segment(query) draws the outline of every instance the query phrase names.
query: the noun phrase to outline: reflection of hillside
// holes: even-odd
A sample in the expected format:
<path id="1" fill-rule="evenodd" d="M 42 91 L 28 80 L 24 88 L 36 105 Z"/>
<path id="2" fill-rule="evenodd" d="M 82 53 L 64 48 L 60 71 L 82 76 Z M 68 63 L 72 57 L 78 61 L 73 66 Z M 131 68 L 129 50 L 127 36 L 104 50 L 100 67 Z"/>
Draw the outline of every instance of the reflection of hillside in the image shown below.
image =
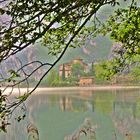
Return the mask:
<path id="1" fill-rule="evenodd" d="M 113 112 L 115 113 L 122 110 L 125 110 L 126 113 L 126 111 L 132 114 L 133 118 L 137 117 L 136 116 L 137 105 L 136 102 L 132 102 L 131 100 L 131 102 L 125 101 L 114 101 L 113 104 Z"/>
<path id="2" fill-rule="evenodd" d="M 73 112 L 78 111 L 83 111 L 90 110 L 94 111 L 94 102 L 92 98 L 91 97 L 89 101 L 89 97 L 85 96 L 77 95 L 40 95 L 42 96 L 38 95 L 36 95 L 32 97 L 28 103 L 27 103 L 29 107 L 29 111 L 33 112 L 44 106 L 47 108 L 45 109 L 53 107 L 52 106 L 52 105 L 59 106 L 60 110 L 65 111 L 69 111 Z"/>
<path id="3" fill-rule="evenodd" d="M 109 93 L 109 91 L 105 91 L 108 93 L 103 93 L 103 91 L 98 93 L 92 93 L 92 91 L 86 91 L 84 95 L 84 90 L 83 92 L 79 91 L 80 92 L 76 94 L 76 92 L 75 92 L 71 94 L 62 94 L 64 95 L 58 94 L 53 94 L 53 92 L 50 94 L 45 95 L 44 93 L 39 95 L 34 95 L 28 104 L 29 104 L 29 107 L 32 111 L 33 112 L 44 106 L 47 108 L 51 108 L 52 106 L 53 105 L 59 107 L 61 111 L 69 111 L 73 112 L 78 111 L 84 111 L 91 110 L 92 112 L 97 111 L 103 112 L 106 113 L 111 113 L 125 110 L 126 111 L 128 112 L 135 118 L 137 114 L 136 113 L 136 112 L 138 109 L 136 101 L 139 95 L 134 93 L 123 92 L 119 91 Z"/>
<path id="4" fill-rule="evenodd" d="M 114 126 L 120 134 L 121 133 L 127 140 L 132 140 L 136 138 L 134 137 L 138 137 L 140 136 L 138 131 L 140 130 L 140 120 L 138 116 L 137 115 L 138 111 L 137 113 L 138 108 L 137 103 L 137 99 L 139 96 L 138 92 L 132 91 L 129 92 L 125 93 L 127 92 L 122 93 L 120 92 L 116 93 L 115 99 L 113 103 L 113 108 L 112 119 Z"/>
<path id="5" fill-rule="evenodd" d="M 131 94 L 131 90 L 130 93 L 118 91 L 116 92 L 111 91 L 111 95 L 108 90 L 107 93 L 102 94 L 103 92 L 104 91 L 97 93 L 93 93 L 93 91 L 79 91 L 76 95 L 76 92 L 72 93 L 71 95 L 67 93 L 68 94 L 53 94 L 53 92 L 50 94 L 45 95 L 45 94 L 33 96 L 29 103 L 30 105 L 28 106 L 33 107 L 33 110 L 37 109 L 36 110 L 45 105 L 47 108 L 51 108 L 52 105 L 59 106 L 59 108 L 63 111 L 87 111 L 85 110 L 99 111 L 109 113 L 115 112 L 120 109 L 120 110 L 127 109 L 132 113 L 135 118 L 136 114 L 137 107 L 136 103 L 136 100 L 138 96 L 137 94 Z"/>
<path id="6" fill-rule="evenodd" d="M 130 90 L 130 92 L 122 94 L 121 93 L 117 93 L 117 94 L 113 103 L 113 110 L 114 114 L 116 112 L 125 110 L 125 112 L 130 112 L 128 113 L 132 114 L 133 118 L 136 118 L 137 105 L 137 101 L 136 103 L 138 96 L 137 94 L 134 94 L 134 90 L 132 93 Z"/>

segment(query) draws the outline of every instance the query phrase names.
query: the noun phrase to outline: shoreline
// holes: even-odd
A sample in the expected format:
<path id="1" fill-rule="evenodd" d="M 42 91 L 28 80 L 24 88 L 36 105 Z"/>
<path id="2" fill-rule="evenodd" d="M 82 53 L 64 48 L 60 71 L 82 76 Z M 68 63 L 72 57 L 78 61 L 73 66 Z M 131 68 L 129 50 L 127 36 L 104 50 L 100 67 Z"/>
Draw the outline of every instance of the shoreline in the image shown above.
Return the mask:
<path id="1" fill-rule="evenodd" d="M 78 87 L 80 86 L 76 87 L 38 87 L 34 92 L 37 94 L 41 94 L 38 92 L 43 92 L 44 90 L 45 93 L 43 94 L 50 94 L 46 92 L 45 91 L 48 91 L 52 92 L 69 91 L 96 91 L 111 90 L 125 90 L 140 89 L 140 86 L 127 86 L 111 85 L 104 86 L 98 85 L 94 85 L 96 86 L 92 86 Z M 20 88 L 21 95 L 22 95 L 27 92 L 27 88 Z M 14 95 L 17 94 L 19 94 L 19 90 L 18 88 L 14 88 L 12 94 L 14 93 Z M 4 93 L 4 94 L 8 94 L 11 90 L 11 88 L 7 88 L 7 89 Z M 5 87 L 1 87 L 2 91 L 4 88 Z M 29 90 L 31 90 L 34 88 L 29 88 Z"/>
<path id="2" fill-rule="evenodd" d="M 87 90 L 85 91 L 90 90 L 96 90 L 94 91 L 98 90 L 98 91 L 102 90 L 100 91 L 105 90 L 118 90 L 125 89 L 123 90 L 127 89 L 125 90 L 130 89 L 140 89 L 140 86 L 109 86 L 111 85 L 107 86 L 99 86 L 101 85 L 97 86 L 98 85 L 94 86 L 87 86 L 81 87 L 83 86 L 79 87 L 80 86 L 72 87 L 43 87 L 39 88 L 41 87 L 37 88 L 36 92 L 37 91 L 66 91 L 81 90 Z"/>

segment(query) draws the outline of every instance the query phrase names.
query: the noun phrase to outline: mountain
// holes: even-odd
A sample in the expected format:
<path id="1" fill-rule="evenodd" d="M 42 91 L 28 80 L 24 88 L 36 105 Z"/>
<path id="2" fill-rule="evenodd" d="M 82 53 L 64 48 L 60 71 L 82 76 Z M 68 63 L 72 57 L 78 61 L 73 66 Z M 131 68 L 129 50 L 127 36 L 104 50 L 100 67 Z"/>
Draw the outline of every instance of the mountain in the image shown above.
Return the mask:
<path id="1" fill-rule="evenodd" d="M 62 64 L 63 63 L 68 62 L 73 59 L 78 57 L 82 58 L 85 62 L 89 63 L 90 62 L 102 60 L 108 59 L 112 45 L 112 41 L 110 40 L 108 36 L 106 37 L 99 36 L 95 38 L 95 39 L 91 41 L 87 44 L 81 47 L 73 48 L 68 48 L 68 49 L 58 64 Z M 41 45 L 37 43 L 35 51 L 37 59 L 38 59 L 45 62 L 46 61 L 52 62 L 52 61 L 56 59 L 57 58 L 50 55 L 48 55 L 48 51 L 47 48 L 39 46 Z"/>

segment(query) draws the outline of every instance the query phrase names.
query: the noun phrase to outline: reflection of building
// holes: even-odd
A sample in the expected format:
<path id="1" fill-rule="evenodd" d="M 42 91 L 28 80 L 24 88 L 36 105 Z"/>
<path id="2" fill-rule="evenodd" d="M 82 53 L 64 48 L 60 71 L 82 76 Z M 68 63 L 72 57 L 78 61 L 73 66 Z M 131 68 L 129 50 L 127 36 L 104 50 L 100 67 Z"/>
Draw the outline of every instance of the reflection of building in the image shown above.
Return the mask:
<path id="1" fill-rule="evenodd" d="M 88 77 L 90 76 L 86 77 L 80 77 L 79 85 L 82 86 L 88 85 L 92 85 L 93 83 L 94 78 L 92 77 Z"/>
<path id="2" fill-rule="evenodd" d="M 61 110 L 64 111 L 68 110 L 66 111 L 72 111 L 73 109 L 72 101 L 71 98 L 67 97 L 63 96 L 65 97 L 60 98 L 60 102 L 59 100 Z"/>
<path id="3" fill-rule="evenodd" d="M 67 63 L 63 64 L 62 63 L 59 67 L 59 76 L 62 77 L 63 71 L 64 69 L 65 76 L 66 78 L 70 76 L 71 75 L 71 71 L 72 65 L 77 63 L 81 64 L 84 68 L 84 72 L 86 72 L 88 68 L 88 65 L 85 63 L 84 63 L 82 59 L 78 58 L 76 59 L 75 59 Z"/>
<path id="4" fill-rule="evenodd" d="M 94 112 L 94 105 L 95 107 L 94 102 L 94 100 L 90 101 L 88 99 L 90 98 L 86 97 L 82 97 L 81 95 L 73 95 L 75 96 L 70 97 L 72 96 L 67 97 L 69 96 L 62 96 L 59 100 L 59 106 L 62 112 L 63 111 L 77 112 L 81 112 L 89 110 Z"/>

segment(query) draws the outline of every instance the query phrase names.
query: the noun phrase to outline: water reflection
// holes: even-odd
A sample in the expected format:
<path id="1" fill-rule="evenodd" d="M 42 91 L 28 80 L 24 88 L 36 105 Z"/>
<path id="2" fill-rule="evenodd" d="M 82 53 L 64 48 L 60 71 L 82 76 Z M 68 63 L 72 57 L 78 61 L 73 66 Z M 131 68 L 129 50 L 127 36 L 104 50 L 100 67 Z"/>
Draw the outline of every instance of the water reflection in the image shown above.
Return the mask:
<path id="1" fill-rule="evenodd" d="M 63 96 L 61 97 L 60 97 L 59 101 L 60 105 L 59 103 L 60 106 L 60 109 L 63 111 L 73 111 L 73 106 L 72 99 L 70 97 Z"/>
<path id="2" fill-rule="evenodd" d="M 35 135 L 38 139 L 43 140 L 94 140 L 94 139 L 99 140 L 140 140 L 140 133 L 139 135 L 140 128 L 140 95 L 138 90 L 128 90 L 130 91 L 122 90 L 100 91 L 76 91 L 61 91 L 61 93 L 57 92 L 52 92 L 44 91 L 31 97 L 27 104 L 29 108 L 28 111 L 28 117 L 22 122 L 18 125 L 14 120 L 12 127 L 9 129 L 8 134 L 0 136 L 0 139 L 5 140 L 9 140 L 9 138 L 12 140 L 24 140 L 28 139 L 32 131 L 26 130 L 28 124 L 33 124 L 34 128 L 30 130 L 37 130 L 31 135 Z M 93 132 L 90 139 L 89 133 L 83 129 L 84 123 L 86 118 L 90 118 L 91 125 L 88 130 L 91 132 Z M 37 136 L 39 132 L 39 138 Z"/>

